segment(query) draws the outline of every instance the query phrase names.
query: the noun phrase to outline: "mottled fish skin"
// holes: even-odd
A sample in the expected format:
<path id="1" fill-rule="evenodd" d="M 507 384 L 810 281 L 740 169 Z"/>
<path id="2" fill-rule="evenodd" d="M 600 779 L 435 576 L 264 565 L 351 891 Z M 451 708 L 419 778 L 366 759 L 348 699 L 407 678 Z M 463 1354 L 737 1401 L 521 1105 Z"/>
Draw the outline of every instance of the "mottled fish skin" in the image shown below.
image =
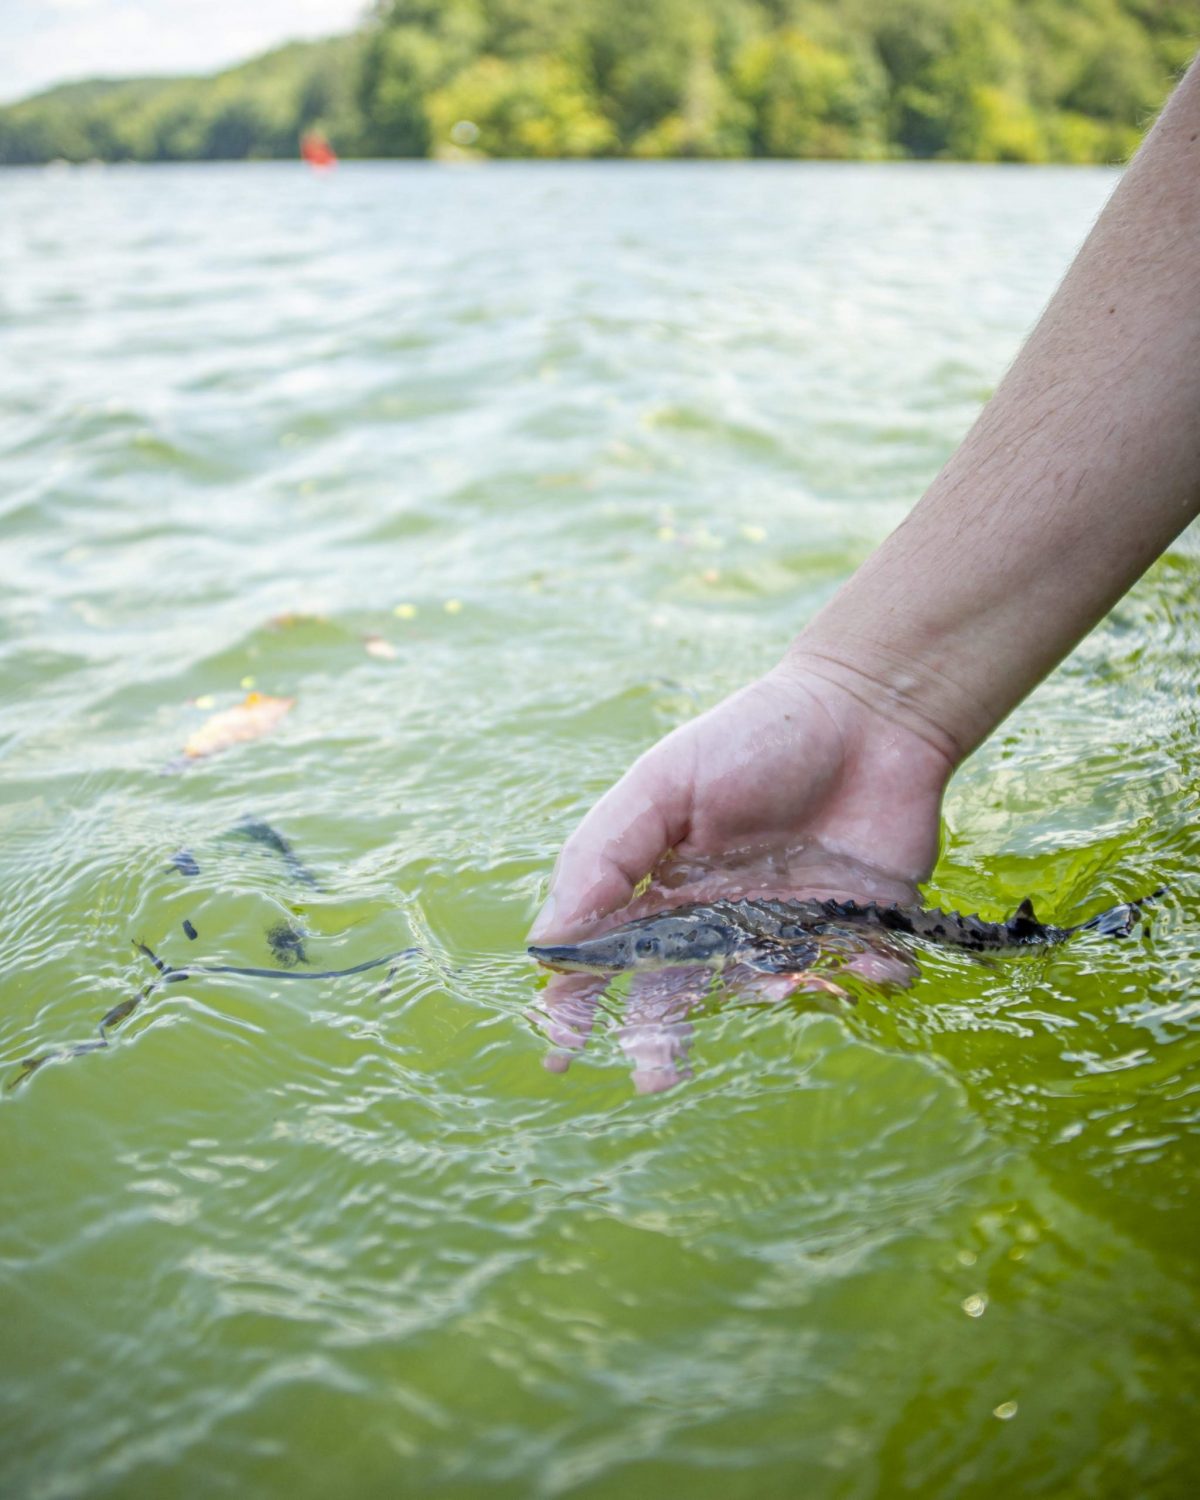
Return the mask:
<path id="1" fill-rule="evenodd" d="M 977 953 L 1010 951 L 1058 944 L 1087 929 L 1109 936 L 1127 936 L 1139 921 L 1143 904 L 1164 893 L 1161 889 L 1140 900 L 1115 906 L 1080 924 L 1064 927 L 1038 922 L 1031 901 L 1024 900 L 1009 919 L 1000 923 L 936 909 L 847 901 L 724 900 L 680 907 L 632 921 L 604 934 L 572 944 L 529 947 L 529 954 L 546 966 L 563 971 L 608 972 L 687 965 L 716 965 L 734 961 L 762 971 L 798 971 L 807 967 L 819 953 L 823 940 L 870 928 Z"/>

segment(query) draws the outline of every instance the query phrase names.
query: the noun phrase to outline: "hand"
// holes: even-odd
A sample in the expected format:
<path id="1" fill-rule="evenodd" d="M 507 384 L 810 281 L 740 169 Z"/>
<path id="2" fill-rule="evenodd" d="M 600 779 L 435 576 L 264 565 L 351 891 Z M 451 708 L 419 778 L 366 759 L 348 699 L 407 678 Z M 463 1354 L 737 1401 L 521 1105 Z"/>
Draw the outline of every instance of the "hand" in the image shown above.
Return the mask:
<path id="1" fill-rule="evenodd" d="M 655 744 L 591 810 L 564 846 L 553 874 L 548 899 L 529 936 L 536 942 L 567 941 L 611 922 L 621 908 L 621 919 L 682 902 L 749 895 L 817 895 L 909 902 L 936 859 L 941 797 L 954 765 L 951 747 L 931 725 L 928 737 L 910 725 L 891 721 L 877 705 L 889 695 L 870 679 L 797 649 L 778 668 Z M 642 881 L 654 871 L 655 879 L 632 907 L 627 906 Z"/>
<path id="2" fill-rule="evenodd" d="M 713 975 L 706 969 L 670 968 L 633 974 L 619 1023 L 612 1027 L 618 1046 L 632 1065 L 632 1082 L 638 1094 L 661 1093 L 692 1075 L 689 1054 L 694 1029 L 688 1017 L 709 999 Z M 550 977 L 536 1006 L 526 1013 L 552 1044 L 542 1061 L 548 1072 L 564 1074 L 592 1040 L 598 1018 L 612 1014 L 604 1002 L 610 976 L 560 973 Z M 765 974 L 736 965 L 722 974 L 723 985 L 742 1002 L 776 1003 L 804 990 L 824 1004 L 833 995 L 832 1010 L 854 997 L 834 980 L 818 973 Z M 861 953 L 846 966 L 893 985 L 907 985 L 917 972 L 907 955 Z"/>

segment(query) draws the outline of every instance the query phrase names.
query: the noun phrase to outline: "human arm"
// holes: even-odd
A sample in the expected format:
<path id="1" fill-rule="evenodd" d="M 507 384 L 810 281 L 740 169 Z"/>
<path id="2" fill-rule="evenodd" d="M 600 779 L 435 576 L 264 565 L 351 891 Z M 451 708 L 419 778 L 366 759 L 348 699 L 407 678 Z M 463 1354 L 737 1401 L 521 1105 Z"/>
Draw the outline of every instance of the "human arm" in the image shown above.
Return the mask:
<path id="1" fill-rule="evenodd" d="M 792 655 L 870 695 L 886 712 L 935 739 L 956 763 L 964 759 L 1103 616 L 1200 509 L 1200 59 L 1196 60 L 1114 193 L 1027 343 L 959 449 L 914 510 L 795 641 Z"/>
<path id="2" fill-rule="evenodd" d="M 761 851 L 755 875 L 769 885 L 797 872 L 773 852 L 808 847 L 830 855 L 798 866 L 816 888 L 844 885 L 848 866 L 870 866 L 880 883 L 914 881 L 928 874 L 935 857 L 940 799 L 951 772 L 1101 617 L 1200 509 L 1200 64 L 1193 65 L 1115 192 L 1028 342 L 967 438 L 908 518 L 806 627 L 774 671 L 651 748 L 591 811 L 563 849 L 535 936 L 565 936 L 627 902 L 637 883 L 668 851 L 716 865 L 735 851 Z"/>

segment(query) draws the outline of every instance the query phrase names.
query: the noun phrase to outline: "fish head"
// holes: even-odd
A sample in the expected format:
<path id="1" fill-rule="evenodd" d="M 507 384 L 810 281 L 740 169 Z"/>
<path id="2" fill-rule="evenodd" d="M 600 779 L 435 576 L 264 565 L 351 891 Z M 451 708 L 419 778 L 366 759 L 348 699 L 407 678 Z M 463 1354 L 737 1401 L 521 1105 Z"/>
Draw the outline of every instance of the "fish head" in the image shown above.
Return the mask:
<path id="1" fill-rule="evenodd" d="M 586 938 L 575 944 L 531 946 L 528 953 L 545 966 L 568 972 L 614 972 L 691 965 L 707 965 L 731 956 L 737 941 L 737 935 L 726 925 L 689 916 L 675 916 L 666 913 L 640 919 L 595 937 Z"/>

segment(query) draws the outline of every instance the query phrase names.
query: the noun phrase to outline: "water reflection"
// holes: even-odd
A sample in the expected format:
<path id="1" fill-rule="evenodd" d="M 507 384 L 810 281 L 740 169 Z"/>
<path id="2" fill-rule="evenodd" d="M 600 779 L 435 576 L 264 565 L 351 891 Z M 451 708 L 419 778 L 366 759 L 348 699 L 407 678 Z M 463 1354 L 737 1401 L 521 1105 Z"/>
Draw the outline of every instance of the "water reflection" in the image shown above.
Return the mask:
<path id="1" fill-rule="evenodd" d="M 381 999 L 378 972 L 319 985 L 209 976 L 161 988 L 114 1032 L 119 1044 L 0 1098 L 7 1212 L 0 1230 L 13 1419 L 23 1438 L 0 1457 L 6 1494 L 160 1493 L 180 1471 L 232 1492 L 390 1493 L 488 1492 L 542 1497 L 655 1493 L 673 1464 L 703 1500 L 731 1491 L 840 1497 L 861 1480 L 884 1494 L 1188 1493 L 1196 1462 L 1199 1025 L 1193 877 L 1200 855 L 1196 558 L 1178 548 L 956 778 L 928 903 L 1001 916 L 1027 898 L 1062 923 L 1170 881 L 1149 934 L 996 962 L 929 949 L 907 987 L 819 969 L 847 992 L 737 993 L 705 974 L 691 996 L 542 988 L 522 942 L 555 851 L 575 820 L 644 746 L 753 676 L 892 525 L 954 447 L 1075 250 L 1114 179 L 1105 172 L 905 166 L 505 166 L 468 175 L 364 163 L 325 181 L 266 165 L 4 177 L 3 354 L 22 379 L 1 384 L 0 863 L 4 884 L 4 1069 L 87 1033 L 153 976 L 127 944 L 138 934 L 167 962 L 273 964 L 267 931 L 294 922 L 315 969 L 420 944 Z M 245 679 L 296 703 L 278 732 L 160 778 L 204 711 L 243 696 Z M 323 889 L 304 882 L 274 843 L 226 836 L 248 809 L 281 833 Z M 778 892 L 816 884 L 786 867 Z"/>

